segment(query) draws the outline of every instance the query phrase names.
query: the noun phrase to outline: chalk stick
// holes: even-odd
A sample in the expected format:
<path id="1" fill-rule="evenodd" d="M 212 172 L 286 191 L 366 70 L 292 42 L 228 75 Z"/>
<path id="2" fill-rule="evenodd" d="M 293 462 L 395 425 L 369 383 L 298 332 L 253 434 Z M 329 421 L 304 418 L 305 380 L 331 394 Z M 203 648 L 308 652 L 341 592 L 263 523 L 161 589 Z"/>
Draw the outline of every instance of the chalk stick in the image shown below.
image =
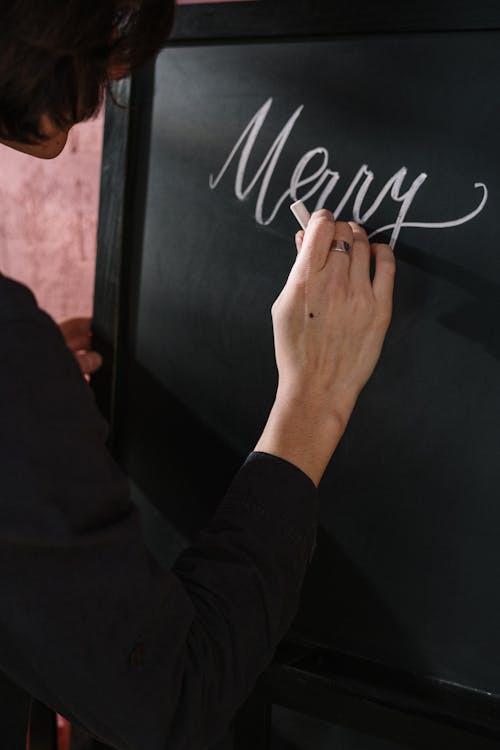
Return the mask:
<path id="1" fill-rule="evenodd" d="M 309 221 L 311 215 L 305 206 L 303 202 L 299 200 L 290 205 L 290 209 L 303 229 L 305 230 Z"/>

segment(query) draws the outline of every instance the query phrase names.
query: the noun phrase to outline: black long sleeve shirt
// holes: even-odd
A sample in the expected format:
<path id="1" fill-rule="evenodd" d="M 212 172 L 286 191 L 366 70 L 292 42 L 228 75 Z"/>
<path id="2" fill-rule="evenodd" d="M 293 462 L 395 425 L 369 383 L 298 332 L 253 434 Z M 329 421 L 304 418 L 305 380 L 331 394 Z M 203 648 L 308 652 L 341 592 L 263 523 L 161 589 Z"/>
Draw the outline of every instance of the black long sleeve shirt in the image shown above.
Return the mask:
<path id="1" fill-rule="evenodd" d="M 1 467 L 0 524 L 0 737 L 8 750 L 23 750 L 31 695 L 114 748 L 122 750 L 198 750 L 218 739 L 268 663 L 296 613 L 303 577 L 313 551 L 317 518 L 317 493 L 311 480 L 292 464 L 263 453 L 252 453 L 235 477 L 209 525 L 168 571 L 162 568 L 145 547 L 137 509 L 131 502 L 128 481 L 105 447 L 108 426 L 95 405 L 94 397 L 54 320 L 40 309 L 29 288 L 0 274 L 0 445 Z"/>

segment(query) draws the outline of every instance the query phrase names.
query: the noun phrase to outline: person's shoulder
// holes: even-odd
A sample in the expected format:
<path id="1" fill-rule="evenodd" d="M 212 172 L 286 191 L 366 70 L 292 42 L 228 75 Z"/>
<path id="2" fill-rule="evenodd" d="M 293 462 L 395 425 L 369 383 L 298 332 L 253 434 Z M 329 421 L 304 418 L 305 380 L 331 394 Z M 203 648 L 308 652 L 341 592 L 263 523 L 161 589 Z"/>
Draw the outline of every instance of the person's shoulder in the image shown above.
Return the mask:
<path id="1" fill-rule="evenodd" d="M 0 317 L 4 319 L 17 316 L 21 313 L 32 312 L 38 309 L 37 301 L 32 291 L 24 283 L 15 280 L 4 275 L 0 272 Z"/>

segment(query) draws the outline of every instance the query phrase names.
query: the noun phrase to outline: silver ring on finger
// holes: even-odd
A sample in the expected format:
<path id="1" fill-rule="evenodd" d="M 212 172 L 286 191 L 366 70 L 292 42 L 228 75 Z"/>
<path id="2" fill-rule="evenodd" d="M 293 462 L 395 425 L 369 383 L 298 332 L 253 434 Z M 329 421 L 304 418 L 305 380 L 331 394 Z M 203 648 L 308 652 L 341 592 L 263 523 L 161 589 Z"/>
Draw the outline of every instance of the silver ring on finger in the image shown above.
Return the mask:
<path id="1" fill-rule="evenodd" d="M 349 253 L 350 249 L 351 251 L 351 246 L 347 241 L 343 241 L 335 240 L 332 244 L 330 250 L 345 253 Z"/>

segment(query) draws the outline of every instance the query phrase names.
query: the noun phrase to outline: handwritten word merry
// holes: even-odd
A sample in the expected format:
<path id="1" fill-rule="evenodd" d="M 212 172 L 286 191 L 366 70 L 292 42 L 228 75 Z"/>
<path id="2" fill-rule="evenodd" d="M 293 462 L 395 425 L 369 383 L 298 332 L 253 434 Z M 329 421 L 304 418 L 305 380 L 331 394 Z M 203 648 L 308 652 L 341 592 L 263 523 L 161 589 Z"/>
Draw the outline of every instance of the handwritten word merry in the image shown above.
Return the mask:
<path id="1" fill-rule="evenodd" d="M 272 106 L 273 99 L 269 98 L 250 121 L 233 148 L 217 176 L 210 175 L 209 186 L 215 190 L 240 148 L 241 152 L 237 168 L 234 188 L 236 197 L 242 201 L 249 196 L 259 181 L 261 181 L 255 209 L 255 220 L 262 225 L 270 225 L 284 202 L 305 201 L 319 193 L 314 210 L 322 209 L 341 178 L 339 172 L 329 169 L 329 152 L 325 147 L 319 147 L 306 152 L 297 164 L 292 174 L 289 186 L 281 196 L 268 216 L 264 218 L 264 204 L 271 180 L 285 145 L 305 106 L 298 107 L 278 135 L 251 181 L 244 187 L 248 161 L 260 131 Z M 408 170 L 403 166 L 388 180 L 371 205 L 363 211 L 363 206 L 375 175 L 364 163 L 356 173 L 352 181 L 333 212 L 337 218 L 357 190 L 354 200 L 352 216 L 357 223 L 364 225 L 373 216 L 388 195 L 400 207 L 395 222 L 375 229 L 369 237 L 392 230 L 390 244 L 394 249 L 401 230 L 406 227 L 433 229 L 443 229 L 467 223 L 481 213 L 488 199 L 488 189 L 484 183 L 474 183 L 474 188 L 482 190 L 482 196 L 479 205 L 467 215 L 454 220 L 439 222 L 405 221 L 413 201 L 428 176 L 425 172 L 420 173 L 404 193 L 403 186 Z M 319 157 L 322 161 L 316 170 L 307 176 L 304 174 L 310 163 Z M 299 196 L 298 191 L 307 186 L 306 192 Z"/>

